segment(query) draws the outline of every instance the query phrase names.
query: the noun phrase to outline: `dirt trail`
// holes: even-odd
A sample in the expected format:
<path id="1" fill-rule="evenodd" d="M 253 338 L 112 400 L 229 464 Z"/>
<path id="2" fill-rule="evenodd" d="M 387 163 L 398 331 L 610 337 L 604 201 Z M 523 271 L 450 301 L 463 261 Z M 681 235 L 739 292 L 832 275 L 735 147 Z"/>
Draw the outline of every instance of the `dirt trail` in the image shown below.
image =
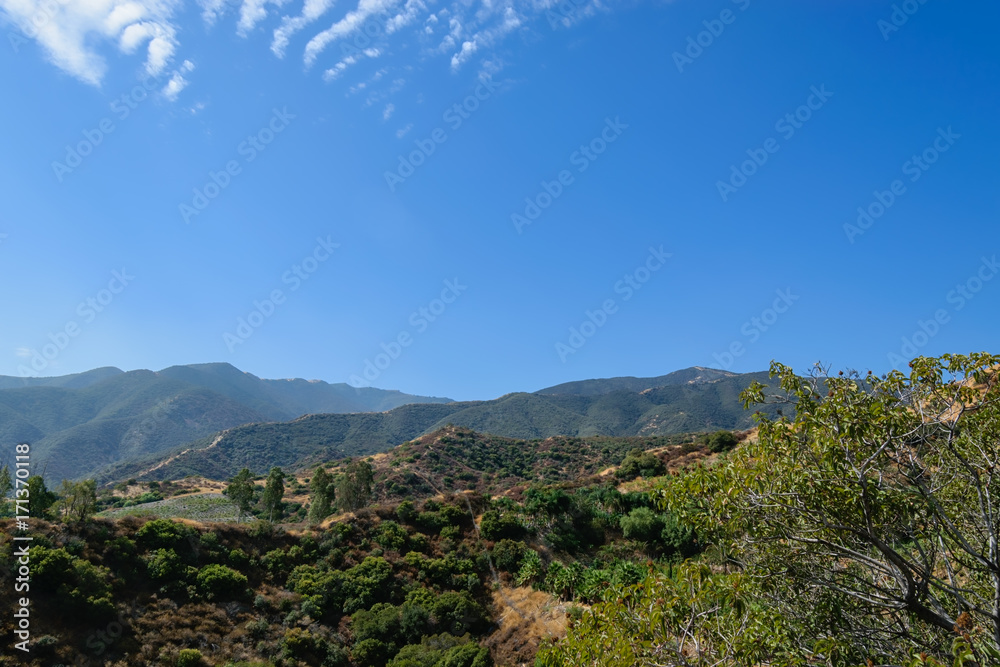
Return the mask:
<path id="1" fill-rule="evenodd" d="M 164 460 L 152 467 L 139 473 L 136 477 L 141 477 L 161 468 L 183 456 L 193 449 L 186 449 L 179 453 Z M 209 446 L 200 451 L 210 449 L 218 444 L 221 440 L 228 432 L 228 430 L 220 433 Z"/>

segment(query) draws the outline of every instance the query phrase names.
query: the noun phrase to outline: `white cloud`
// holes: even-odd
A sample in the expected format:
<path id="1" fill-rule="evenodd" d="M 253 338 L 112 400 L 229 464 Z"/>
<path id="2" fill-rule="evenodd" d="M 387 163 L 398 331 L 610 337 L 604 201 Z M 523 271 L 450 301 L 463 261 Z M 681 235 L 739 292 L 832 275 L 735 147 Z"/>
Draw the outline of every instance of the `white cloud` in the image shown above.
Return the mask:
<path id="1" fill-rule="evenodd" d="M 391 117 L 395 109 L 395 105 L 391 103 L 388 103 L 383 112 L 383 120 L 388 121 Z"/>
<path id="2" fill-rule="evenodd" d="M 228 0 L 199 0 L 199 3 L 202 8 L 202 18 L 208 26 L 212 26 L 225 12 L 228 4 Z"/>
<path id="3" fill-rule="evenodd" d="M 397 130 L 396 135 L 397 139 L 402 139 L 413 127 L 413 123 L 410 123 L 405 126 Z"/>
<path id="4" fill-rule="evenodd" d="M 163 72 L 179 47 L 172 16 L 181 2 L 174 0 L 0 0 L 0 10 L 28 37 L 36 40 L 53 64 L 80 80 L 92 85 L 100 85 L 108 66 L 96 49 L 104 43 L 116 43 L 120 52 L 133 54 L 142 44 L 146 44 L 145 73 L 155 76 Z"/>
<path id="5" fill-rule="evenodd" d="M 355 31 L 369 18 L 378 13 L 386 12 L 399 2 L 397 0 L 361 0 L 356 10 L 350 12 L 342 19 L 312 38 L 308 43 L 305 50 L 304 62 L 308 66 L 312 65 L 320 54 L 330 43 Z"/>
<path id="6" fill-rule="evenodd" d="M 193 70 L 195 66 L 190 60 L 185 60 L 181 67 L 175 70 L 170 80 L 162 90 L 164 97 L 170 101 L 175 101 L 180 93 L 186 88 L 189 83 L 185 75 Z"/>
<path id="7" fill-rule="evenodd" d="M 323 75 L 324 80 L 328 82 L 332 81 L 340 77 L 343 72 L 350 66 L 356 63 L 359 60 L 353 56 L 349 56 L 339 62 L 333 67 L 326 70 Z"/>
<path id="8" fill-rule="evenodd" d="M 474 54 L 478 49 L 478 45 L 475 39 L 472 41 L 467 41 L 463 43 L 461 51 L 453 56 L 451 60 L 451 69 L 456 70 Z"/>
<path id="9" fill-rule="evenodd" d="M 32 351 L 30 348 L 20 347 L 15 349 L 15 354 L 19 357 L 26 358 L 32 356 Z"/>
<path id="10" fill-rule="evenodd" d="M 306 0 L 301 15 L 294 17 L 284 16 L 280 27 L 275 29 L 271 49 L 279 58 L 283 58 L 290 39 L 294 34 L 319 18 L 335 5 L 335 0 Z"/>
<path id="11" fill-rule="evenodd" d="M 522 17 L 508 4 L 504 9 L 501 23 L 491 28 L 485 29 L 474 34 L 471 39 L 463 42 L 460 52 L 453 55 L 450 63 L 452 71 L 456 71 L 478 51 L 482 48 L 488 48 L 499 42 L 511 32 L 522 26 Z"/>
<path id="12" fill-rule="evenodd" d="M 389 20 L 386 25 L 386 34 L 391 35 L 406 26 L 413 22 L 421 11 L 426 11 L 426 5 L 420 0 L 407 0 L 406 4 L 401 12 Z"/>
<path id="13" fill-rule="evenodd" d="M 257 23 L 267 17 L 267 5 L 272 4 L 279 7 L 283 4 L 285 0 L 243 0 L 240 10 L 240 18 L 237 28 L 237 33 L 241 36 L 245 36 L 253 30 Z"/>

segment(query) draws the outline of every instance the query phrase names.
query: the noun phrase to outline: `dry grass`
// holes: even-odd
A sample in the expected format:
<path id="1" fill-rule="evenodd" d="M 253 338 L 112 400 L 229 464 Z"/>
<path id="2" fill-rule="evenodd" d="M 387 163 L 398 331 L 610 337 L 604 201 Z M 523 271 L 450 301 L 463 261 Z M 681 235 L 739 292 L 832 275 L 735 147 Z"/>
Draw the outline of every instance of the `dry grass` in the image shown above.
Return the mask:
<path id="1" fill-rule="evenodd" d="M 503 586 L 493 593 L 493 604 L 498 613 L 497 622 L 500 628 L 487 638 L 484 644 L 489 647 L 497 666 L 531 666 L 542 640 L 565 637 L 568 625 L 567 611 L 571 604 L 563 602 L 549 594 L 526 587 L 511 588 Z"/>

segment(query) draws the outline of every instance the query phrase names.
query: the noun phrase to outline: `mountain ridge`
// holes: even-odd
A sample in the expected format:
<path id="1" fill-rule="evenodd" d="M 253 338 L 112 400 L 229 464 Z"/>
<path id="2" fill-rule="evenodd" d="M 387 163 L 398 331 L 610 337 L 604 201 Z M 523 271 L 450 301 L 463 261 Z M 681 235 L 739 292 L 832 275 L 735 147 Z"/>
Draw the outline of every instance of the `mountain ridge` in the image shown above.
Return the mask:
<path id="1" fill-rule="evenodd" d="M 754 381 L 771 384 L 766 372 L 739 375 L 733 374 L 708 381 L 651 388 L 638 392 L 618 391 L 597 395 L 514 393 L 489 401 L 471 401 L 442 404 L 408 404 L 383 413 L 360 413 L 307 415 L 290 422 L 256 423 L 237 426 L 216 437 L 207 437 L 159 455 L 128 461 L 101 470 L 97 480 L 104 483 L 135 477 L 155 467 L 155 473 L 146 477 L 152 480 L 178 479 L 192 474 L 221 480 L 232 476 L 244 466 L 261 475 L 273 466 L 296 470 L 338 458 L 374 455 L 450 425 L 496 436 L 528 441 L 558 436 L 648 437 L 719 430 L 742 430 L 754 427 L 753 413 L 739 404 L 739 393 Z M 771 413 L 776 409 L 764 406 L 764 413 Z"/>
<path id="2" fill-rule="evenodd" d="M 64 376 L 40 378 L 18 378 L 0 375 L 0 442 L 32 442 L 35 466 L 49 479 L 91 477 L 98 469 L 126 460 L 170 450 L 240 424 L 287 421 L 312 412 L 347 413 L 372 411 L 380 412 L 407 404 L 424 402 L 447 403 L 452 399 L 420 396 L 373 388 L 356 389 L 344 383 L 268 381 L 244 372 L 225 362 L 168 367 L 159 371 L 141 370 L 125 371 L 110 367 Z"/>

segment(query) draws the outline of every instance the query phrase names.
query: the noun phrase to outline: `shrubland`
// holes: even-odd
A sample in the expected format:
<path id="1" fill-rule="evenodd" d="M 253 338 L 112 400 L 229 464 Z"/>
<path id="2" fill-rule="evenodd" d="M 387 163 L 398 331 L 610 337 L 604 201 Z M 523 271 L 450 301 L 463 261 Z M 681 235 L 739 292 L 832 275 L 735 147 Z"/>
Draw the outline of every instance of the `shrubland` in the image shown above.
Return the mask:
<path id="1" fill-rule="evenodd" d="M 746 404 L 779 404 L 782 415 L 758 418 L 759 432 L 728 455 L 659 482 L 653 506 L 699 536 L 702 553 L 675 566 L 653 568 L 641 582 L 608 588 L 562 639 L 544 647 L 537 660 L 538 667 L 662 665 L 880 665 L 983 666 L 1000 664 L 1000 413 L 1000 358 L 986 353 L 914 359 L 907 374 L 895 371 L 883 377 L 848 372 L 830 376 L 821 367 L 803 378 L 777 362 L 770 371 L 781 383 L 777 393 L 755 384 L 742 394 Z M 643 530 L 646 517 L 630 530 Z"/>

